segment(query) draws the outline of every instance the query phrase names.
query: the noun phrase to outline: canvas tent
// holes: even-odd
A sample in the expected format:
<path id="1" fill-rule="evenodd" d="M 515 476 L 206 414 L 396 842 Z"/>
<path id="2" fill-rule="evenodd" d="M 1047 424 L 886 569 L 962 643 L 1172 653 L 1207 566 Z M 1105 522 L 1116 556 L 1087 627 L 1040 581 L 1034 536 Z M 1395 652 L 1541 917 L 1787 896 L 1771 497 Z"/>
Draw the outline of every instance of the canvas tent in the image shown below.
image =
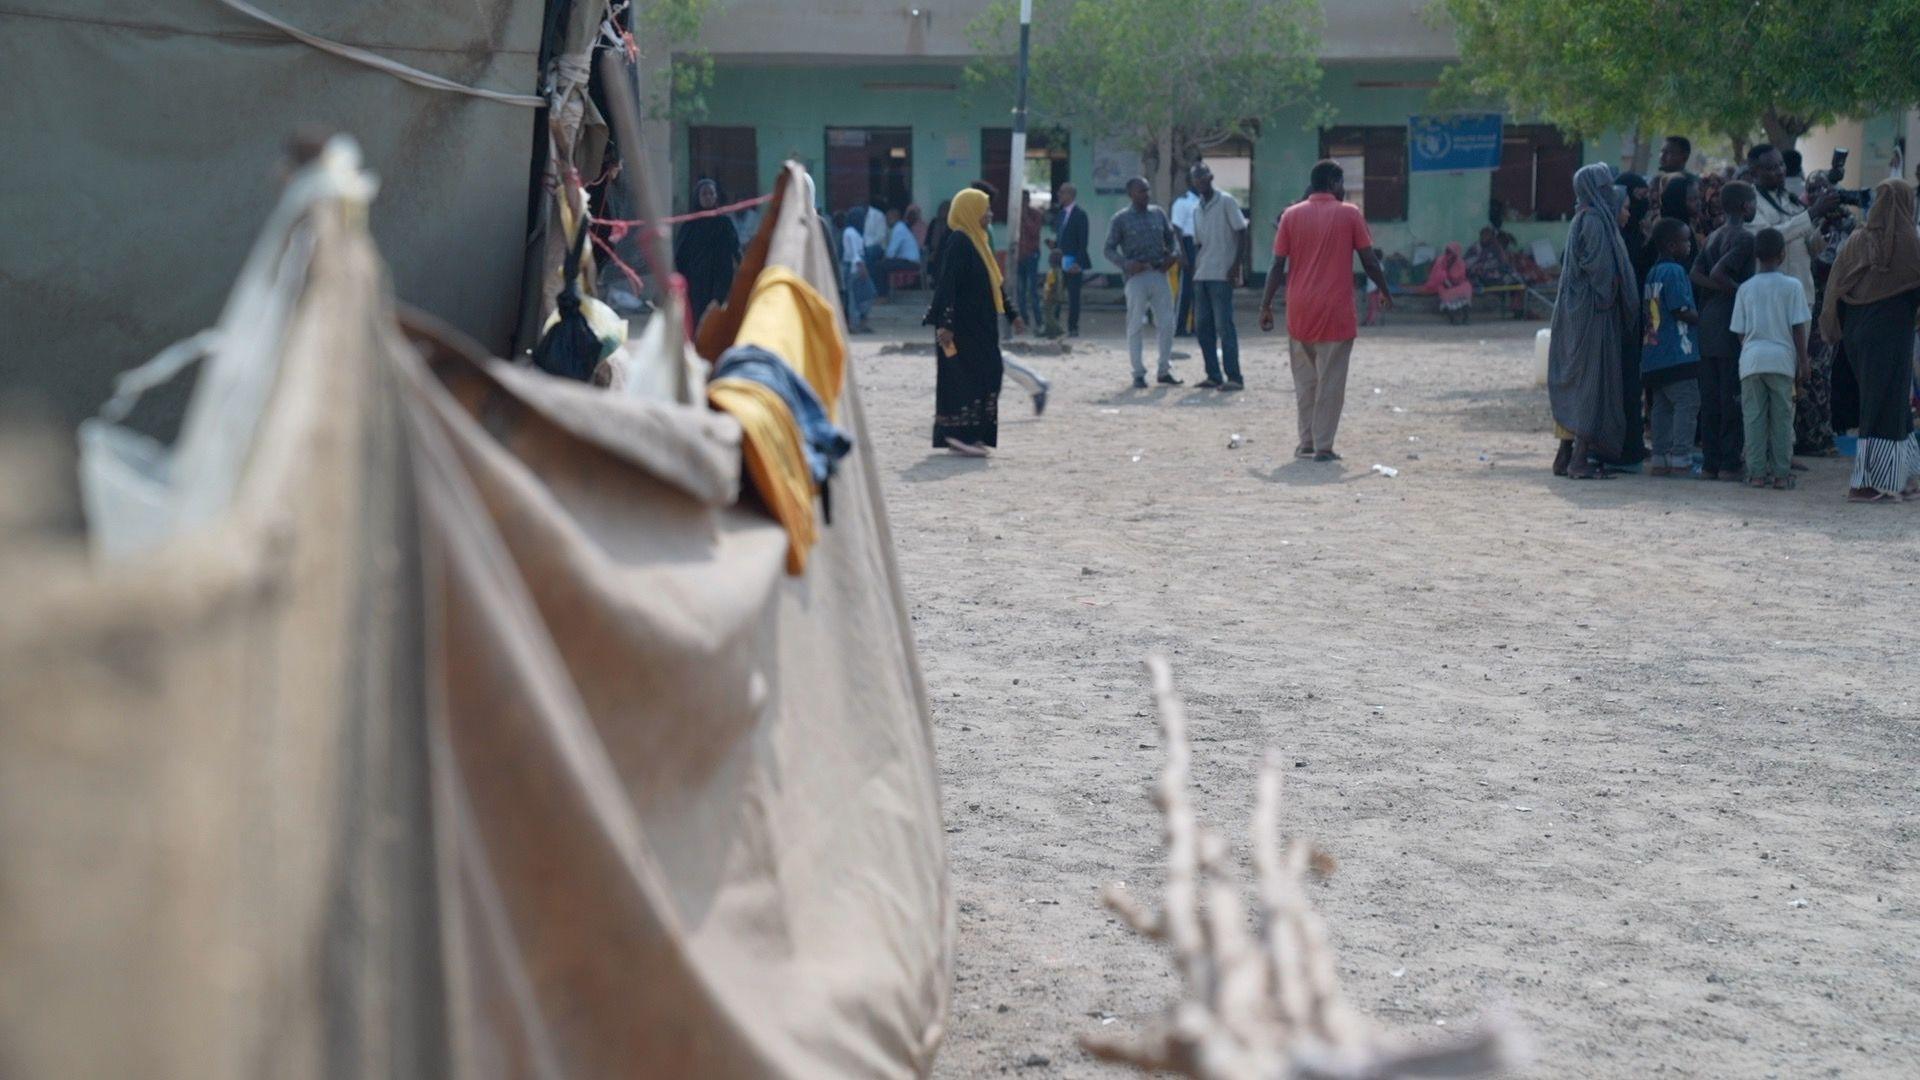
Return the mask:
<path id="1" fill-rule="evenodd" d="M 523 267 L 546 208 L 538 185 L 547 111 L 417 85 L 306 44 L 218 0 L 168 0 L 132 5 L 101 0 L 19 0 L 0 9 L 0 140 L 12 149 L 0 166 L 0 205 L 7 207 L 9 236 L 0 249 L 0 385 L 73 423 L 104 400 L 113 373 L 210 323 L 256 228 L 275 199 L 274 165 L 290 130 L 309 122 L 354 133 L 384 185 L 373 213 L 373 235 L 392 264 L 398 293 L 504 356 L 521 318 Z M 544 94 L 562 105 L 551 116 L 575 124 L 595 120 L 584 99 L 585 52 L 601 22 L 606 0 L 400 0 L 372 5 L 310 0 L 258 0 L 257 9 L 310 33 L 469 86 L 521 97 Z M 542 50 L 550 54 L 543 87 Z"/>
<path id="2" fill-rule="evenodd" d="M 39 545 L 0 557 L 0 856 L 0 1075 L 195 1077 L 910 1076 L 927 1072 L 944 1025 L 952 928 L 928 717 L 857 392 L 845 385 L 840 420 L 857 442 L 834 486 L 833 515 L 802 576 L 784 574 L 786 535 L 741 493 L 738 427 L 724 415 L 558 382 L 499 361 L 453 327 L 421 315 L 404 335 L 362 210 L 340 198 L 301 218 L 306 253 L 272 388 L 229 506 L 153 552 L 93 569 L 68 545 Z M 749 262 L 789 268 L 832 302 L 832 265 L 800 171 L 788 167 Z M 409 254 L 455 277 L 479 268 L 423 239 Z M 186 312 L 114 330 L 155 349 Z M 448 287 L 490 318 L 514 294 L 504 291 Z M 181 49 L 240 47 L 193 37 Z"/>

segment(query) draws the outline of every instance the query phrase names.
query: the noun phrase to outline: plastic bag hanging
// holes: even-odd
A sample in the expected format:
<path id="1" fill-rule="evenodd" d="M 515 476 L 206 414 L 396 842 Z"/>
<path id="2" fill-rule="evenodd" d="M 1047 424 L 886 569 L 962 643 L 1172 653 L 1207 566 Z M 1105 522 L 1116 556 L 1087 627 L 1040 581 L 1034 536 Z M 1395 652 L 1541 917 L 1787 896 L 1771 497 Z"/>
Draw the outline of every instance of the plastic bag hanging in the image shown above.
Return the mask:
<path id="1" fill-rule="evenodd" d="M 546 329 L 531 354 L 535 367 L 554 376 L 586 382 L 590 381 L 602 355 L 601 342 L 583 311 L 579 285 L 580 264 L 588 241 L 589 218 L 582 214 L 576 239 L 569 247 L 563 270 L 564 285 L 556 300 L 559 319 Z"/>

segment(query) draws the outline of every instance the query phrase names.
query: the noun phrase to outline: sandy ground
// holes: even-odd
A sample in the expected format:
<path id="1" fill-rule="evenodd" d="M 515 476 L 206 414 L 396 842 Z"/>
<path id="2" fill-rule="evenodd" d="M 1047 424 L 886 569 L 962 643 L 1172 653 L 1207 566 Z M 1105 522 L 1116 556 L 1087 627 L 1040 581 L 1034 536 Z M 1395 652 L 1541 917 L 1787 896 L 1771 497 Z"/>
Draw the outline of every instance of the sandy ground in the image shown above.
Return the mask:
<path id="1" fill-rule="evenodd" d="M 1271 746 L 1290 762 L 1286 829 L 1318 840 L 1341 866 L 1313 895 L 1331 923 L 1351 999 L 1390 1028 L 1417 1034 L 1467 1024 L 1482 1006 L 1505 1003 L 1529 1029 L 1540 1061 L 1526 1076 L 1920 1077 L 1920 688 L 1915 678 L 1920 508 L 1844 505 L 1845 462 L 1817 460 L 1789 494 L 1650 477 L 1581 484 L 1552 478 L 1544 391 L 1533 388 L 1532 324 L 1478 323 L 1461 329 L 1409 315 L 1358 343 L 1338 466 L 1292 461 L 1294 411 L 1282 337 L 1248 334 L 1246 395 L 1131 389 L 1116 316 L 1102 314 L 1070 355 L 1034 357 L 1056 384 L 1050 411 L 1036 421 L 1009 383 L 998 457 L 981 464 L 930 452 L 931 354 L 879 355 L 882 343 L 923 339 L 912 300 L 883 312 L 855 359 L 885 480 L 936 721 L 959 926 L 951 1033 L 935 1075 L 1114 1075 L 1076 1048 L 1080 1034 L 1138 1028 L 1177 988 L 1163 955 L 1131 937 L 1097 903 L 1099 885 L 1117 879 L 1156 903 L 1163 878 L 1160 822 L 1143 795 L 1162 758 L 1140 658 L 1152 649 L 1170 655 L 1193 714 L 1200 804 L 1243 847 L 1256 761 Z"/>

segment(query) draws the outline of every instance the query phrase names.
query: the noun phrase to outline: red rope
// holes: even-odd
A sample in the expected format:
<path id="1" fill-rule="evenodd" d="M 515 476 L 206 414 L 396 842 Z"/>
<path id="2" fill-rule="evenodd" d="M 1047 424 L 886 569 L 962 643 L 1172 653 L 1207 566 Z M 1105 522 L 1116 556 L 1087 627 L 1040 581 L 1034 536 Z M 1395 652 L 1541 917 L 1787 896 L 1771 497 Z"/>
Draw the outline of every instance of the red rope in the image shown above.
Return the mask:
<path id="1" fill-rule="evenodd" d="M 627 229 L 653 224 L 665 226 L 726 215 L 770 202 L 772 198 L 770 194 L 744 200 L 725 206 L 660 219 L 656 222 L 650 222 L 644 219 L 614 219 L 596 218 L 595 223 L 616 229 L 615 240 L 623 237 Z"/>

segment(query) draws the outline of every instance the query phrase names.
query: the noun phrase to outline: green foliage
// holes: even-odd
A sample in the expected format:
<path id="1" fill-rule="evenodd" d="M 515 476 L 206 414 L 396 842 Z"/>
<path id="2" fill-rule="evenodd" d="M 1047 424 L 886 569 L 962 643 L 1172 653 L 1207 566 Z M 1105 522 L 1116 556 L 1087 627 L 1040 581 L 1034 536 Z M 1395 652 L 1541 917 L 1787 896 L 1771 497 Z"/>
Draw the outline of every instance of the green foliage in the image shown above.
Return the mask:
<path id="1" fill-rule="evenodd" d="M 1184 161 L 1234 136 L 1251 136 L 1258 121 L 1294 106 L 1317 102 L 1321 71 L 1315 56 L 1321 20 L 1317 0 L 1212 0 L 1201 6 L 1182 0 L 1034 0 L 1029 95 L 1034 118 L 1146 146 L 1173 132 L 1175 155 Z M 969 88 L 1011 101 L 1014 96 L 1013 58 L 1017 48 L 1017 5 L 1011 0 L 997 0 L 970 29 L 979 58 L 968 70 Z"/>
<path id="2" fill-rule="evenodd" d="M 647 103 L 655 119 L 697 120 L 706 113 L 706 96 L 714 80 L 714 63 L 706 52 L 695 47 L 705 20 L 716 4 L 716 0 L 635 0 L 634 36 L 644 53 L 671 57 L 665 85 Z"/>
<path id="3" fill-rule="evenodd" d="M 1585 0 L 1443 0 L 1463 56 L 1442 82 L 1444 100 L 1492 99 L 1586 137 L 1608 130 L 1712 130 L 1741 142 L 1758 126 L 1778 141 L 1796 137 L 1818 123 L 1920 103 L 1920 0 Z"/>

